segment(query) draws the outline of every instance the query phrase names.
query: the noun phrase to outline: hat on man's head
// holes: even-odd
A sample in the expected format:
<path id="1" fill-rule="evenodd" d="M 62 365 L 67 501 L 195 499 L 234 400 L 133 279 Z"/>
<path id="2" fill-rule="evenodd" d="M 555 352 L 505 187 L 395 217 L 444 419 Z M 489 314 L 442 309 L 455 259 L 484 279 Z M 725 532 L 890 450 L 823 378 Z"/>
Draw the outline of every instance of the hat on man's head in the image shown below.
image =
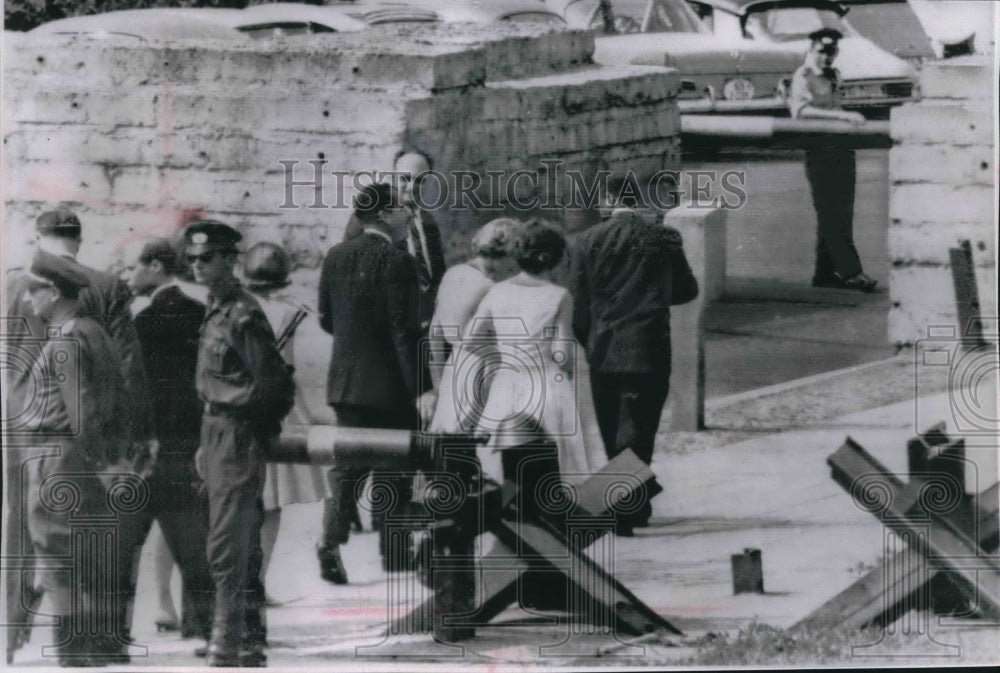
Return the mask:
<path id="1" fill-rule="evenodd" d="M 219 221 L 207 219 L 195 220 L 187 226 L 184 233 L 188 254 L 200 254 L 211 251 L 236 251 L 236 245 L 242 238 L 241 234 L 233 228 Z"/>
<path id="2" fill-rule="evenodd" d="M 79 218 L 72 211 L 65 209 L 59 209 L 42 213 L 36 220 L 36 230 L 38 234 L 57 237 L 79 239 L 81 235 L 82 228 Z"/>
<path id="3" fill-rule="evenodd" d="M 827 27 L 815 31 L 809 34 L 809 39 L 814 43 L 820 43 L 822 52 L 831 52 L 836 50 L 839 40 L 843 38 L 843 34 L 836 29 Z"/>
<path id="4" fill-rule="evenodd" d="M 55 286 L 65 298 L 76 298 L 80 289 L 90 285 L 89 279 L 79 264 L 69 258 L 55 255 L 39 249 L 35 255 L 28 273 L 29 283 L 34 286 Z"/>

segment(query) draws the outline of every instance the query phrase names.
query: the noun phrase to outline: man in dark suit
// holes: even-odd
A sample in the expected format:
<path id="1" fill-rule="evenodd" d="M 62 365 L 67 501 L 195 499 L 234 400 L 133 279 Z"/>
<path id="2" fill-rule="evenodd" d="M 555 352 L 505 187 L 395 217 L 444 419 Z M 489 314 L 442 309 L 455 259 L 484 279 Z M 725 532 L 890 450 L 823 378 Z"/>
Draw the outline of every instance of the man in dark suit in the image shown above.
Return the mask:
<path id="1" fill-rule="evenodd" d="M 590 365 L 593 396 L 601 433 L 610 459 L 628 447 L 647 464 L 651 461 L 660 415 L 668 394 L 671 359 L 670 306 L 687 302 L 697 296 L 697 283 L 684 256 L 680 234 L 627 209 L 619 209 L 605 221 L 577 235 L 570 257 L 570 288 L 574 296 L 574 329 L 577 339 L 584 345 Z M 617 519 L 618 533 L 629 536 L 634 527 L 647 524 L 652 509 L 647 499 L 635 514 Z"/>
<path id="2" fill-rule="evenodd" d="M 171 242 L 160 237 L 145 242 L 125 260 L 128 285 L 134 294 L 150 298 L 150 303 L 136 314 L 134 321 L 150 386 L 155 434 L 159 443 L 158 455 L 146 477 L 150 495 L 141 524 L 141 538 L 145 538 L 154 518 L 158 521 L 166 542 L 183 578 L 184 605 L 182 635 L 210 638 L 212 610 L 215 587 L 207 561 L 208 505 L 205 488 L 196 470 L 194 456 L 199 445 L 202 405 L 195 387 L 195 379 L 200 332 L 206 306 L 184 294 L 174 282 L 177 254 Z"/>
<path id="3" fill-rule="evenodd" d="M 396 244 L 405 240 L 408 214 L 388 184 L 365 186 L 355 200 L 355 215 L 362 225 L 362 233 L 330 249 L 322 267 L 318 304 L 322 328 L 333 336 L 333 348 L 328 379 L 328 402 L 336 413 L 339 425 L 378 428 L 417 429 L 419 424 L 418 403 L 433 409 L 433 392 L 422 395 L 430 383 L 419 374 L 420 363 L 418 353 L 420 330 L 416 314 L 418 282 L 412 258 Z M 333 497 L 327 501 L 324 516 L 324 536 L 319 552 L 322 576 L 329 581 L 342 584 L 347 582 L 338 546 L 347 541 L 355 490 L 371 466 L 336 466 L 329 472 Z M 381 479 L 376 472 L 374 488 L 393 488 L 396 506 L 392 512 L 375 512 L 376 527 L 380 529 L 380 550 L 385 570 L 400 570 L 406 566 L 405 549 L 389 549 L 383 518 L 402 511 L 411 498 L 408 478 Z"/>
<path id="4" fill-rule="evenodd" d="M 414 150 L 402 150 L 395 156 L 393 176 L 398 184 L 397 195 L 402 204 L 408 207 L 412 215 L 406 226 L 405 246 L 407 251 L 414 260 L 419 286 L 419 317 L 422 336 L 427 335 L 434 308 L 437 292 L 446 269 L 440 230 L 430 213 L 421 209 L 418 202 L 420 186 L 424 176 L 431 171 L 430 160 L 424 155 Z M 363 224 L 355 214 L 350 220 L 344 234 L 344 242 L 363 233 Z"/>

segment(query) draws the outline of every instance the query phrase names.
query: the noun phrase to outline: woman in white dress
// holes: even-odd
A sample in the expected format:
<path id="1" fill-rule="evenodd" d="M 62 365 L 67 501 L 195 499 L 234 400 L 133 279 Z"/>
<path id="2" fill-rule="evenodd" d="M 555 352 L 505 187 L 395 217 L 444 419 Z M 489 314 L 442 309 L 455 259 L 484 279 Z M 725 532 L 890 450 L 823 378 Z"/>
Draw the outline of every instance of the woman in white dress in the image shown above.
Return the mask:
<path id="1" fill-rule="evenodd" d="M 511 253 L 521 270 L 518 274 L 493 286 L 482 299 L 469 330 L 473 338 L 491 344 L 479 350 L 488 391 L 476 428 L 490 435 L 490 442 L 479 453 L 485 474 L 502 483 L 505 478 L 521 483 L 548 478 L 555 470 L 562 481 L 577 484 L 607 461 L 593 407 L 585 354 L 573 338 L 572 321 L 573 300 L 567 289 L 552 282 L 552 275 L 566 249 L 565 235 L 553 226 L 537 219 L 520 224 L 513 236 Z"/>
<path id="2" fill-rule="evenodd" d="M 245 288 L 255 296 L 279 341 L 283 341 L 281 353 L 287 364 L 294 365 L 294 336 L 297 327 L 310 310 L 276 294 L 290 284 L 288 277 L 289 261 L 285 252 L 277 245 L 270 243 L 259 243 L 248 249 L 243 262 L 243 281 Z M 261 568 L 261 582 L 265 579 L 279 531 L 282 509 L 285 505 L 312 503 L 331 497 L 324 469 L 319 466 L 268 463 L 262 499 L 265 513 L 261 533 L 263 560 Z M 312 420 L 301 391 L 297 386 L 294 406 L 285 419 L 286 424 L 309 425 Z M 268 595 L 267 602 L 272 605 L 278 603 Z"/>
<path id="3" fill-rule="evenodd" d="M 478 357 L 474 346 L 463 347 L 463 337 L 480 301 L 494 283 L 509 277 L 517 271 L 517 267 L 508 254 L 508 240 L 517 220 L 499 218 L 489 222 L 477 231 L 471 242 L 473 257 L 467 262 L 456 265 L 447 270 L 440 285 L 430 329 L 430 369 L 434 387 L 438 394 L 434 414 L 428 428 L 432 432 L 451 433 L 468 432 L 474 428 L 477 420 L 475 399 L 482 396 L 478 388 L 481 378 Z"/>

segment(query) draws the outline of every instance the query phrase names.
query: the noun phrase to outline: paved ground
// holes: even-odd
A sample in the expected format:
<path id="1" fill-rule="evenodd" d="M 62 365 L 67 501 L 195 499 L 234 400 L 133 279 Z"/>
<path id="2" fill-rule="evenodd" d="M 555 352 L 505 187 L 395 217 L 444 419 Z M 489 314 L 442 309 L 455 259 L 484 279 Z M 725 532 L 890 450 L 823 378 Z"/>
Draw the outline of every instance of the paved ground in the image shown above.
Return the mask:
<path id="1" fill-rule="evenodd" d="M 592 551 L 625 585 L 686 634 L 668 647 L 649 642 L 641 648 L 623 646 L 599 631 L 538 622 L 544 617 L 509 610 L 462 650 L 445 649 L 424 636 L 381 636 L 387 617 L 402 612 L 426 594 L 410 575 L 386 575 L 378 568 L 375 534 L 355 535 L 344 551 L 352 584 L 342 588 L 318 580 L 314 549 L 319 534 L 320 510 L 316 504 L 289 507 L 266 585 L 282 605 L 269 610 L 272 666 L 407 667 L 422 662 L 504 665 L 680 664 L 695 651 L 690 645 L 708 632 L 732 632 L 755 621 L 787 628 L 845 587 L 883 556 L 884 535 L 878 520 L 855 507 L 846 493 L 830 479 L 825 459 L 849 434 L 893 470 L 905 471 L 905 441 L 920 429 L 951 415 L 946 376 L 914 369 L 912 355 L 886 359 L 886 347 L 878 343 L 878 316 L 885 314 L 884 298 L 788 288 L 783 302 L 754 300 L 758 285 L 737 283 L 739 299 L 718 305 L 710 311 L 708 431 L 697 433 L 669 433 L 665 416 L 653 468 L 665 492 L 656 499 L 653 524 L 632 538 L 605 538 L 604 546 Z M 135 663 L 146 666 L 197 666 L 201 662 L 189 654 L 195 643 L 154 631 L 149 565 L 145 558 L 140 583 L 141 599 L 134 627 L 137 640 L 149 648 Z M 921 616 L 918 651 L 924 657 L 929 649 L 949 656 L 942 663 L 973 662 L 996 654 L 997 629 L 957 629 Z M 762 551 L 766 594 L 733 596 L 729 556 L 751 546 Z M 38 666 L 46 630 L 39 629 L 16 662 Z M 875 650 L 851 647 L 845 644 L 843 665 L 872 665 L 883 660 L 865 658 Z M 997 450 L 990 447 L 980 456 L 984 474 L 997 474 L 987 458 Z M 622 657 L 592 659 L 596 651 L 609 648 Z M 915 402 L 915 376 L 921 376 L 922 403 Z M 836 362 L 852 369 L 822 375 Z"/>
<path id="2" fill-rule="evenodd" d="M 282 604 L 268 611 L 272 667 L 412 669 L 423 664 L 522 668 L 526 665 L 683 665 L 705 634 L 736 631 L 754 622 L 789 627 L 845 587 L 883 556 L 885 536 L 879 521 L 854 506 L 849 496 L 830 479 L 825 460 L 849 434 L 892 469 L 905 471 L 905 440 L 941 419 L 954 423 L 946 370 L 916 366 L 911 352 L 895 358 L 884 337 L 889 300 L 885 291 L 872 295 L 808 288 L 813 225 L 794 226 L 812 215 L 800 163 L 775 161 L 746 167 L 757 195 L 745 210 L 729 213 L 729 295 L 707 313 L 707 430 L 699 433 L 668 433 L 669 413 L 663 418 L 653 469 L 665 492 L 656 499 L 652 525 L 631 538 L 608 538 L 592 552 L 633 592 L 686 634 L 672 642 L 629 647 L 596 630 L 548 622 L 552 617 L 509 610 L 462 649 L 444 648 L 424 636 L 381 636 L 387 618 L 407 609 L 425 594 L 411 575 L 385 575 L 378 566 L 375 533 L 356 534 L 344 551 L 351 585 L 335 588 L 318 579 L 314 549 L 319 534 L 320 512 L 317 504 L 288 507 L 266 586 Z M 1000 649 L 1000 630 L 919 615 L 895 630 L 896 643 L 837 642 L 834 664 L 865 666 L 934 662 L 948 664 L 995 660 Z M 886 284 L 885 215 L 876 204 L 884 199 L 884 151 L 859 152 L 859 244 L 871 274 Z M 195 643 L 155 632 L 149 558 L 144 557 L 134 634 L 147 650 L 134 660 L 141 667 L 200 666 L 191 653 Z M 733 595 L 729 556 L 750 547 L 762 550 L 765 593 Z M 996 478 L 996 445 L 979 447 L 971 437 L 969 450 L 983 488 Z M 17 665 L 42 666 L 46 629 L 36 629 L 33 641 L 18 654 Z M 300 349 L 329 348 L 306 324 Z M 319 386 L 326 372 L 306 370 Z M 610 656 L 594 659 L 595 652 L 611 649 Z"/>

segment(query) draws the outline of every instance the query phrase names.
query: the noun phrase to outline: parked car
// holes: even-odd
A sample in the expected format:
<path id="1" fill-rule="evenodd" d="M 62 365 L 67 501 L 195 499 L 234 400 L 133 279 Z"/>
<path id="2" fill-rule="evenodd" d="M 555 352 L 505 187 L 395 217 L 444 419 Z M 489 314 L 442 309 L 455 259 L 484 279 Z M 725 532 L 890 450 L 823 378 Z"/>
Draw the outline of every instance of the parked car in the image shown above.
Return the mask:
<path id="1" fill-rule="evenodd" d="M 910 3 L 906 0 L 839 0 L 849 11 L 848 23 L 851 27 L 886 51 L 915 65 L 936 57 L 932 40 Z"/>
<path id="2" fill-rule="evenodd" d="M 542 23 L 557 26 L 566 26 L 561 15 L 548 9 L 541 0 L 405 0 L 401 4 L 434 12 L 443 23 L 465 23 L 487 24 L 495 22 L 523 22 Z M 380 0 L 361 0 L 362 5 L 373 4 L 387 6 L 394 3 L 387 3 Z"/>
<path id="3" fill-rule="evenodd" d="M 917 74 L 913 66 L 883 49 L 857 32 L 844 17 L 849 8 L 831 0 L 687 0 L 717 36 L 728 40 L 748 39 L 770 44 L 792 46 L 804 55 L 810 45 L 808 35 L 822 28 L 834 28 L 845 36 L 840 42 L 840 53 L 835 64 L 842 77 L 841 93 L 844 107 L 878 114 L 895 105 L 918 99 Z"/>
<path id="4" fill-rule="evenodd" d="M 29 34 L 82 35 L 94 38 L 115 37 L 131 38 L 140 41 L 170 41 L 188 39 L 210 39 L 243 40 L 247 38 L 226 25 L 221 16 L 229 13 L 238 14 L 239 10 L 181 10 L 153 8 L 115 11 L 106 13 L 64 18 L 44 23 L 31 30 Z M 197 16 L 194 11 L 207 13 Z"/>
<path id="5" fill-rule="evenodd" d="M 595 61 L 606 65 L 657 65 L 677 68 L 681 77 L 682 111 L 765 112 L 779 113 L 785 109 L 782 84 L 802 62 L 803 54 L 793 47 L 762 42 L 745 38 L 729 39 L 715 36 L 683 0 L 611 0 L 616 35 L 603 34 L 604 21 L 597 0 L 545 0 L 546 5 L 561 12 L 571 28 L 595 28 L 599 33 L 595 40 Z"/>
<path id="6" fill-rule="evenodd" d="M 360 31 L 376 25 L 435 22 L 439 20 L 435 13 L 415 7 L 396 3 L 376 3 L 337 2 L 321 6 L 298 3 L 271 3 L 249 6 L 232 17 L 232 27 L 255 38 L 305 34 Z"/>

